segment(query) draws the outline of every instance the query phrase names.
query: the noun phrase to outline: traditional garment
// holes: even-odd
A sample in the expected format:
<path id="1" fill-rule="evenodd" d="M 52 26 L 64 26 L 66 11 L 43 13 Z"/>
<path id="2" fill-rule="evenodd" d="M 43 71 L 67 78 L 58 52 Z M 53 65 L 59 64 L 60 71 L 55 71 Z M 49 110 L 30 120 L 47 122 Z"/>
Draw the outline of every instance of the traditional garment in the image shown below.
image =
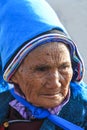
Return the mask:
<path id="1" fill-rule="evenodd" d="M 71 53 L 72 62 L 74 71 L 74 77 L 73 75 L 74 80 L 78 80 L 77 81 L 81 79 L 83 74 L 83 66 L 82 61 L 77 50 L 75 45 L 71 39 L 69 37 L 65 29 L 61 23 L 60 22 L 56 14 L 55 13 L 45 0 L 37 1 L 39 0 L 23 0 L 19 1 L 15 0 L 10 0 L 6 1 L 0 0 L 1 13 L 0 14 L 0 49 L 1 55 L 0 53 L 2 65 L 2 69 L 4 73 L 4 78 L 5 80 L 9 80 L 9 79 L 20 64 L 26 55 L 36 47 L 42 44 L 48 43 L 52 41 L 57 42 L 62 42 L 69 45 Z M 64 34 L 42 34 L 44 33 L 53 29 L 56 29 L 63 33 Z M 77 76 L 78 74 L 79 76 L 79 77 Z"/>
<path id="2" fill-rule="evenodd" d="M 34 117 L 40 119 L 45 118 L 49 118 L 45 120 L 44 121 L 40 129 L 41 130 L 57 130 L 57 126 L 56 128 L 57 123 L 61 127 L 66 129 L 67 125 L 71 130 L 70 126 L 66 120 L 67 120 L 71 122 L 84 128 L 86 128 L 87 126 L 86 119 L 87 121 L 87 109 L 86 111 L 87 105 L 87 97 L 86 99 L 87 91 L 87 87 L 81 80 L 83 76 L 84 65 L 76 46 L 69 36 L 67 32 L 59 20 L 58 17 L 53 10 L 45 0 L 18 0 L 0 0 L 0 75 L 1 73 L 0 80 L 0 105 L 0 118 L 0 124 L 3 125 L 3 122 L 8 119 L 9 111 L 9 102 L 13 100 L 15 98 L 20 102 L 21 101 L 25 107 L 30 106 L 28 109 L 31 110 L 32 114 L 34 114 Z M 33 106 L 24 99 L 19 100 L 20 96 L 19 95 L 18 99 L 16 94 L 9 90 L 14 90 L 11 88 L 9 89 L 10 84 L 6 82 L 11 82 L 11 78 L 22 62 L 25 57 L 32 51 L 37 47 L 43 44 L 48 44 L 51 42 L 62 42 L 68 46 L 69 47 L 72 65 L 73 71 L 73 76 L 72 81 L 70 86 L 71 92 L 70 98 L 69 102 L 65 105 L 59 113 L 59 116 L 63 118 L 62 119 L 56 116 L 47 110 L 41 109 L 38 107 Z M 51 30 L 56 30 L 59 32 L 54 33 L 50 33 Z M 0 130 L 4 128 L 1 125 Z M 2 103 L 3 99 L 6 102 Z M 79 127 L 74 127 L 79 129 L 81 128 Z M 58 122 L 55 121 L 58 119 Z M 40 112 L 39 114 L 37 113 Z M 49 115 L 44 115 L 47 114 Z"/>
<path id="3" fill-rule="evenodd" d="M 18 111 L 23 118 L 29 120 L 35 117 L 32 115 L 32 112 L 25 108 L 24 104 L 23 104 L 17 100 L 16 99 L 14 100 L 9 103 L 11 107 L 12 107 L 17 111 Z M 52 114 L 53 114 L 57 115 L 61 110 L 64 105 L 69 101 L 70 95 L 70 90 L 63 102 L 59 105 L 53 108 L 49 108 L 48 111 Z M 26 100 L 25 97 L 21 96 L 19 93 L 14 91 L 14 93 L 18 94 L 18 95 Z"/>

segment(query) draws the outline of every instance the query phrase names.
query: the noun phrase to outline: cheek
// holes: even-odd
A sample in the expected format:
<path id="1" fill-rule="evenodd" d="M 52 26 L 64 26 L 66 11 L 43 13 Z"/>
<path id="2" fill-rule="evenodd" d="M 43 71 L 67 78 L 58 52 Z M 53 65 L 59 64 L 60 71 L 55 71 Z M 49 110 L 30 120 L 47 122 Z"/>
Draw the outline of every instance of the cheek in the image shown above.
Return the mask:
<path id="1" fill-rule="evenodd" d="M 29 79 L 25 81 L 23 88 L 24 94 L 27 100 L 31 102 L 36 99 L 37 99 L 37 98 L 39 94 L 39 92 L 41 88 L 41 79 L 37 79 L 33 77 L 34 78 L 29 78 Z"/>
<path id="2" fill-rule="evenodd" d="M 61 90 L 63 94 L 65 94 L 66 95 L 68 91 L 70 83 L 70 82 L 72 78 L 73 73 L 71 69 L 69 72 L 68 70 L 68 72 L 63 74 L 61 81 L 62 85 L 62 90 Z"/>
<path id="3" fill-rule="evenodd" d="M 73 73 L 72 67 L 68 73 L 68 75 L 69 83 L 72 79 Z"/>
<path id="4" fill-rule="evenodd" d="M 69 81 L 69 84 L 72 78 L 73 72 L 72 68 L 70 69 L 66 72 L 65 71 L 65 75 L 64 73 L 63 76 L 67 84 Z"/>
<path id="5" fill-rule="evenodd" d="M 32 87 L 31 88 L 31 83 L 35 82 L 33 81 L 33 77 L 31 76 L 32 77 L 28 76 L 27 77 L 27 73 L 26 75 L 21 75 L 20 77 L 22 78 L 18 79 L 18 85 L 19 85 L 22 92 L 24 93 L 25 97 L 28 95 L 29 95 L 30 91 Z M 28 77 L 29 77 L 29 78 L 28 79 Z"/>

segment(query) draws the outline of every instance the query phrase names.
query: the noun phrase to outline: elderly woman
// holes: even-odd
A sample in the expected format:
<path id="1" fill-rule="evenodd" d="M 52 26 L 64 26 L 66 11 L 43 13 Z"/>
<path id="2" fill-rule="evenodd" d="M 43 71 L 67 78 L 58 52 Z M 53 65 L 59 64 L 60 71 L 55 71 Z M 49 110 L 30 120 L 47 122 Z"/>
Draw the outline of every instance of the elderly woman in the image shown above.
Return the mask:
<path id="1" fill-rule="evenodd" d="M 1 59 L 0 63 L 1 69 L 0 74 L 1 72 L 0 81 L 1 81 L 0 88 L 0 130 L 6 130 L 4 129 L 13 130 L 26 130 L 58 130 L 62 129 L 67 130 L 79 130 L 87 128 L 87 96 L 86 98 L 87 90 L 87 86 L 82 82 L 83 72 L 84 67 L 76 46 L 72 40 L 71 40 L 66 31 L 60 22 L 57 16 L 53 10 L 48 4 L 45 0 L 37 1 L 39 0 L 22 0 L 20 1 L 16 0 L 0 1 L 0 2 L 1 11 L 0 16 L 0 55 Z M 3 74 L 4 80 L 2 77 Z"/>

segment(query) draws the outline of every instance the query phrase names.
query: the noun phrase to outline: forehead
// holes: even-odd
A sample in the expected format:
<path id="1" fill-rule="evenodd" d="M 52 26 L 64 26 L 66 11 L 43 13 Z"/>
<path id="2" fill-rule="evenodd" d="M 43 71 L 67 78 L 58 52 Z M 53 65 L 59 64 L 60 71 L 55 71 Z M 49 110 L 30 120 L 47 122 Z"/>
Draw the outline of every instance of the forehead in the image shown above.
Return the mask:
<path id="1" fill-rule="evenodd" d="M 53 43 L 49 43 L 42 45 L 38 47 L 28 54 L 29 55 L 25 58 L 24 63 L 29 65 L 32 64 L 30 65 L 35 64 L 40 64 L 38 63 L 42 64 L 40 63 L 47 64 L 51 64 L 53 62 L 54 64 L 54 62 L 58 64 L 59 63 L 65 61 L 70 61 L 70 55 L 69 51 L 67 47 L 64 43 L 59 43 L 55 42 Z"/>
<path id="2" fill-rule="evenodd" d="M 33 50 L 33 51 L 29 53 L 29 56 L 37 55 L 41 55 L 39 54 L 43 55 L 41 54 L 47 55 L 56 53 L 56 55 L 61 53 L 61 54 L 65 53 L 69 53 L 69 49 L 68 49 L 67 45 L 63 44 L 65 43 L 62 43 L 58 42 L 60 43 L 56 42 L 52 42 L 50 43 L 44 44 L 40 46 L 39 46 Z"/>

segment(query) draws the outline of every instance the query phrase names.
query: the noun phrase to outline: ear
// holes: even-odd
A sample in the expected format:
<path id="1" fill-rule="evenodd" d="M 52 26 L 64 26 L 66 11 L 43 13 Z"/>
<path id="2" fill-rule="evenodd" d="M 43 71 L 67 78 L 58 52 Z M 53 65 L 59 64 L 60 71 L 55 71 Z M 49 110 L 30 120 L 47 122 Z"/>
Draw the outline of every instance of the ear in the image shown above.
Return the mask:
<path id="1" fill-rule="evenodd" d="M 14 74 L 11 79 L 11 83 L 12 82 L 17 84 L 18 83 L 17 80 L 16 76 Z"/>

